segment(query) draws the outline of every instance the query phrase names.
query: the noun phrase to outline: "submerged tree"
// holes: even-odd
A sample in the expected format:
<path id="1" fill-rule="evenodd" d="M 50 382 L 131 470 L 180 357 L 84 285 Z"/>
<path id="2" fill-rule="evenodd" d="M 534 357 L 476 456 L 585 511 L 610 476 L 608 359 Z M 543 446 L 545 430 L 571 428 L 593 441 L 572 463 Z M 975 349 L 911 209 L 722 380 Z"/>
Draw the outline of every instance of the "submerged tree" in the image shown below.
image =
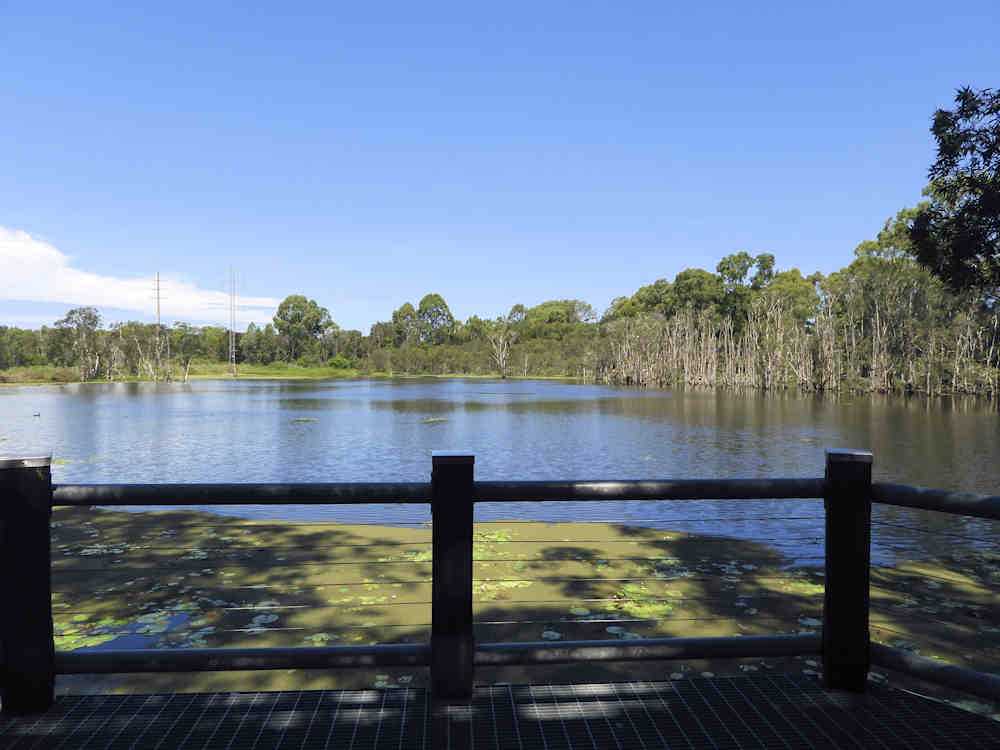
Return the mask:
<path id="1" fill-rule="evenodd" d="M 493 322 L 482 321 L 482 329 L 490 345 L 492 358 L 502 378 L 507 378 L 511 346 L 517 340 L 519 330 L 516 322 L 520 317 L 520 311 L 515 312 L 515 308 L 521 306 L 515 306 L 506 317 L 497 317 Z"/>
<path id="2" fill-rule="evenodd" d="M 97 310 L 92 307 L 82 307 L 71 310 L 61 319 L 55 323 L 55 328 L 71 332 L 73 357 L 79 369 L 81 382 L 87 380 L 98 375 L 101 366 L 98 342 L 98 329 L 101 323 L 101 319 Z"/>

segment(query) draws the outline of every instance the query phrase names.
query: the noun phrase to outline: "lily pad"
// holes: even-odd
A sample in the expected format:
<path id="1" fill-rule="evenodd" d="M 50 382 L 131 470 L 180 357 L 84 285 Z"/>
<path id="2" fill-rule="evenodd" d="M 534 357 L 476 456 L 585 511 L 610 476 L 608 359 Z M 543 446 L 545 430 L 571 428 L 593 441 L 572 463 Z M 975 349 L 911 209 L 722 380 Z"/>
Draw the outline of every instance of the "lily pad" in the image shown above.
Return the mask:
<path id="1" fill-rule="evenodd" d="M 308 636 L 304 639 L 317 645 L 325 643 L 334 640 L 339 640 L 339 635 L 323 632 Z"/>

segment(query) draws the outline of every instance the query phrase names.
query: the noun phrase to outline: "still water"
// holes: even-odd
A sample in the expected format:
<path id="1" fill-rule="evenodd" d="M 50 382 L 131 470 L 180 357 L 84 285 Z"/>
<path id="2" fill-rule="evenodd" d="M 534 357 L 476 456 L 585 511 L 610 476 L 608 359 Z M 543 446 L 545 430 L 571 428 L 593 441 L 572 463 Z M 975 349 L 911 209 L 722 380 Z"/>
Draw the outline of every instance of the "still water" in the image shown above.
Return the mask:
<path id="1" fill-rule="evenodd" d="M 551 381 L 389 379 L 344 381 L 202 381 L 189 384 L 101 384 L 0 388 L 0 455 L 52 454 L 54 483 L 428 481 L 433 450 L 468 450 L 475 455 L 477 480 L 646 479 L 721 477 L 822 477 L 825 447 L 869 448 L 875 453 L 874 479 L 1000 495 L 1000 415 L 994 402 L 864 397 L 845 399 L 817 396 L 645 391 Z M 799 564 L 822 562 L 823 512 L 820 500 L 720 501 L 477 504 L 477 520 L 524 519 L 551 521 L 607 520 L 757 541 L 775 546 Z M 938 554 L 956 545 L 984 547 L 997 537 L 1000 523 L 875 505 L 872 555 L 875 565 Z M 270 520 L 410 524 L 430 520 L 427 506 L 366 505 L 358 506 L 249 506 L 204 508 L 216 512 Z"/>

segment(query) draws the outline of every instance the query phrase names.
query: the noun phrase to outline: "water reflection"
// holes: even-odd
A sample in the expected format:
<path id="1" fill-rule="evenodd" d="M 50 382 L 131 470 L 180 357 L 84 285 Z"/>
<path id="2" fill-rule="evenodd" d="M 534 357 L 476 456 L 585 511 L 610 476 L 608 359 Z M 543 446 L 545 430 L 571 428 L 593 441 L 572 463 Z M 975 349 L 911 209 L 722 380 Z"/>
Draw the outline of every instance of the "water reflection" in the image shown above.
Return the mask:
<path id="1" fill-rule="evenodd" d="M 870 396 L 839 399 L 826 395 L 643 391 L 551 381 L 447 380 L 413 378 L 345 381 L 204 381 L 187 384 L 98 384 L 0 389 L 0 453 L 53 452 L 55 482 L 160 482 L 427 481 L 432 450 L 472 450 L 478 479 L 624 479 L 708 477 L 822 476 L 824 447 L 872 448 L 875 479 L 1000 494 L 1000 422 L 995 401 Z M 547 521 L 613 519 L 774 543 L 793 558 L 822 554 L 822 507 L 815 501 L 738 502 L 517 504 L 479 507 L 482 520 L 533 518 Z M 873 558 L 877 561 L 938 552 L 952 544 L 983 545 L 1000 530 L 994 522 L 877 506 Z M 287 507 L 227 509 L 254 518 L 415 524 L 427 520 L 427 509 L 408 506 Z M 959 535 L 949 539 L 906 529 L 904 525 Z M 783 515 L 801 519 L 789 522 L 769 520 Z"/>

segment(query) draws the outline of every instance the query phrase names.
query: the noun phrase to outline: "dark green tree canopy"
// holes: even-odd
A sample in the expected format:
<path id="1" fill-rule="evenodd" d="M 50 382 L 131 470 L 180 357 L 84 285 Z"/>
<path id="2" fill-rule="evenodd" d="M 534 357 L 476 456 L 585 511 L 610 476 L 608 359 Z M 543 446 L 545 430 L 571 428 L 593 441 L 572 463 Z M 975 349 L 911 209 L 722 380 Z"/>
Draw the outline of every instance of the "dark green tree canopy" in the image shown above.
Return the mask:
<path id="1" fill-rule="evenodd" d="M 686 269 L 678 273 L 673 284 L 673 290 L 679 307 L 690 305 L 695 309 L 712 308 L 721 301 L 723 294 L 723 286 L 721 277 L 704 270 L 697 268 L 693 269 Z"/>
<path id="2" fill-rule="evenodd" d="M 303 295 L 292 295 L 285 298 L 279 306 L 273 320 L 278 333 L 286 339 L 286 356 L 288 361 L 293 361 L 302 354 L 305 346 L 309 340 L 321 337 L 325 332 L 335 325 L 327 309 L 318 305 L 315 300 L 309 300 Z"/>
<path id="3" fill-rule="evenodd" d="M 441 295 L 432 293 L 426 295 L 421 299 L 416 314 L 420 322 L 421 339 L 432 344 L 442 344 L 447 342 L 455 326 L 455 320 L 447 304 Z"/>
<path id="4" fill-rule="evenodd" d="M 724 256 L 717 265 L 716 270 L 722 278 L 727 292 L 737 287 L 745 286 L 746 277 L 754 263 L 754 258 L 744 251 Z"/>
<path id="5" fill-rule="evenodd" d="M 407 342 L 413 342 L 419 339 L 420 329 L 420 322 L 416 311 L 410 302 L 406 302 L 392 312 L 392 324 L 394 328 L 394 343 L 399 346 Z"/>
<path id="6" fill-rule="evenodd" d="M 957 91 L 954 110 L 936 110 L 931 130 L 938 144 L 938 156 L 928 172 L 931 182 L 925 192 L 932 200 L 920 209 L 910 226 L 910 235 L 918 260 L 956 291 L 972 291 L 996 300 L 1000 291 L 1000 92 L 989 89 L 978 91 L 965 87 Z"/>

